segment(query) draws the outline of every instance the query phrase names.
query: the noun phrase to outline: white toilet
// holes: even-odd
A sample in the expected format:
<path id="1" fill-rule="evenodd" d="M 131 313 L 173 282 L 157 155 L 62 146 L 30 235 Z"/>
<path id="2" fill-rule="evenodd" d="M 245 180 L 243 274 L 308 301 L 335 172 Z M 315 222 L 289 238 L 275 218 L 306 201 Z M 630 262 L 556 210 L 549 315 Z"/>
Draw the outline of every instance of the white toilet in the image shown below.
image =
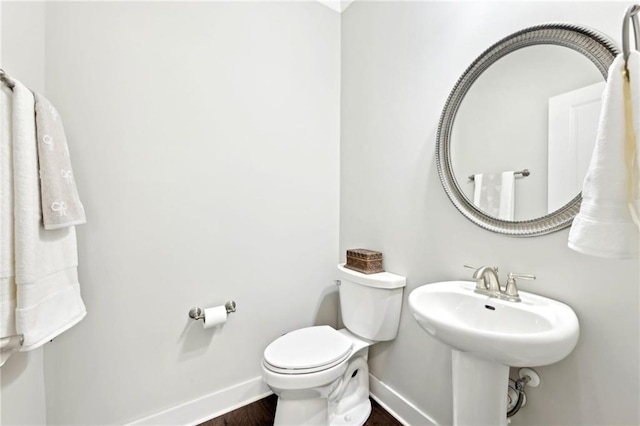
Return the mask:
<path id="1" fill-rule="evenodd" d="M 263 379 L 278 397 L 274 425 L 362 425 L 370 415 L 371 409 L 369 397 L 368 356 L 369 346 L 378 342 L 392 340 L 396 337 L 399 325 L 403 291 L 406 284 L 406 278 L 388 272 L 366 275 L 338 265 L 338 277 L 341 282 L 339 289 L 342 317 L 345 329 L 336 330 L 329 326 L 307 327 L 290 332 L 276 339 L 265 349 L 262 363 Z"/>

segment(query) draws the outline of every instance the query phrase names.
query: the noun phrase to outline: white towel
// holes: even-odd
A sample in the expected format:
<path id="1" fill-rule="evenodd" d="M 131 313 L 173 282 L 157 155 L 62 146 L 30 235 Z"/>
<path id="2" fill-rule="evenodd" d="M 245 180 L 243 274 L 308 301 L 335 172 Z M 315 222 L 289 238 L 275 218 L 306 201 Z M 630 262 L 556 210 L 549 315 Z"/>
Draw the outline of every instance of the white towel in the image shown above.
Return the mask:
<path id="1" fill-rule="evenodd" d="M 515 178 L 514 171 L 507 171 L 500 173 L 484 173 L 474 175 L 474 181 L 475 185 L 474 194 L 474 204 L 488 215 L 504 220 L 514 220 L 515 184 Z"/>
<path id="2" fill-rule="evenodd" d="M 626 117 L 632 116 L 632 126 L 626 134 L 626 146 L 629 150 L 626 154 L 628 155 L 627 160 L 636 160 L 634 161 L 628 161 L 628 178 L 630 205 L 634 222 L 640 229 L 640 124 L 640 53 L 635 51 L 630 52 L 628 68 L 630 80 L 631 109 L 626 111 L 628 113 Z"/>
<path id="3" fill-rule="evenodd" d="M 10 336 L 16 334 L 15 323 L 16 291 L 14 265 L 13 216 L 13 189 L 12 156 L 12 134 L 11 130 L 12 112 L 12 93 L 6 85 L 0 83 L 0 210 L 0 337 Z"/>
<path id="4" fill-rule="evenodd" d="M 624 59 L 622 55 L 617 56 L 609 69 L 608 78 L 604 93 L 595 147 L 583 185 L 581 207 L 573 222 L 569 235 L 568 247 L 584 254 L 607 258 L 623 259 L 636 257 L 638 252 L 638 229 L 633 220 L 630 210 L 630 202 L 637 202 L 630 199 L 629 187 L 630 181 L 625 156 L 625 112 L 623 67 Z M 632 115 L 637 118 L 640 113 L 638 95 L 631 93 Z M 629 65 L 631 74 L 638 75 L 638 52 L 632 52 L 632 60 Z M 637 137 L 632 143 L 637 144 Z"/>
<path id="5" fill-rule="evenodd" d="M 13 152 L 12 162 L 14 190 L 13 195 L 14 251 L 16 294 L 16 332 L 25 336 L 22 350 L 35 349 L 79 322 L 87 314 L 81 297 L 77 275 L 77 254 L 75 228 L 71 227 L 53 231 L 45 231 L 41 219 L 41 206 L 39 188 L 38 165 L 33 94 L 17 80 L 13 91 L 12 138 Z"/>

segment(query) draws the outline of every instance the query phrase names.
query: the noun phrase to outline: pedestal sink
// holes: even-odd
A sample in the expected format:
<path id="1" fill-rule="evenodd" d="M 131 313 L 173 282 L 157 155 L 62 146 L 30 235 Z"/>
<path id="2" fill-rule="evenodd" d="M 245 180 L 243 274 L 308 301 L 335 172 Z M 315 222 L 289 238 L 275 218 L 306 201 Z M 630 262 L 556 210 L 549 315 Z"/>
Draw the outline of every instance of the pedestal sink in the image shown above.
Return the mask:
<path id="1" fill-rule="evenodd" d="M 530 367 L 551 364 L 562 360 L 575 348 L 579 334 L 579 323 L 574 311 L 566 304 L 544 297 L 520 291 L 521 302 L 513 302 L 475 293 L 476 282 L 468 281 L 450 281 L 425 285 L 413 290 L 409 297 L 409 306 L 420 326 L 434 337 L 452 348 L 454 425 L 506 425 L 506 395 L 509 367 Z"/>

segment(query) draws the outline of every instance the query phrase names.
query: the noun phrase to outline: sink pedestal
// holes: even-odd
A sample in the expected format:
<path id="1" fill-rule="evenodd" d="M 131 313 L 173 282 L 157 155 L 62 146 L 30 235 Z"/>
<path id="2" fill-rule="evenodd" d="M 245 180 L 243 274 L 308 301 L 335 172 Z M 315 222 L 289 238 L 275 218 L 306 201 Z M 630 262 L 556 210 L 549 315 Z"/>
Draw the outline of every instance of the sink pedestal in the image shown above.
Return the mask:
<path id="1" fill-rule="evenodd" d="M 507 425 L 507 393 L 509 374 L 509 367 L 500 363 L 477 357 L 467 352 L 463 352 L 452 349 L 453 404 L 453 425 L 480 425 L 503 426 Z"/>
<path id="2" fill-rule="evenodd" d="M 457 426 L 503 426 L 507 424 L 506 411 L 509 367 L 541 366 L 555 363 L 563 359 L 574 349 L 579 337 L 579 323 L 574 311 L 568 306 L 555 300 L 520 291 L 521 303 L 516 303 L 476 292 L 476 282 L 466 281 L 449 281 L 420 286 L 409 294 L 409 306 L 419 325 L 429 334 L 452 349 L 453 405 L 454 410 L 453 423 Z"/>

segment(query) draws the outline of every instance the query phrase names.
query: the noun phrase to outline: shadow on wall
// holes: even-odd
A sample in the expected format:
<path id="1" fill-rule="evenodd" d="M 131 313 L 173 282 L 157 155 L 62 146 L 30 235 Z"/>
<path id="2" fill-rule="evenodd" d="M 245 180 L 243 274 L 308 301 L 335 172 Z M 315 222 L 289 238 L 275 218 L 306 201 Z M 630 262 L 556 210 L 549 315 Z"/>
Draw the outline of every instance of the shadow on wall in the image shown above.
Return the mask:
<path id="1" fill-rule="evenodd" d="M 10 368 L 3 368 L 2 373 L 0 376 L 0 382 L 3 387 L 8 386 L 18 379 L 26 369 L 28 365 L 29 358 L 29 354 L 25 352 L 15 352 L 6 362 L 5 366 L 10 366 Z"/>
<path id="2" fill-rule="evenodd" d="M 201 320 L 197 321 L 190 318 L 185 315 L 185 325 L 183 330 L 176 342 L 181 345 L 179 360 L 181 361 L 190 359 L 204 354 L 215 338 L 222 330 L 223 326 L 216 326 L 213 330 L 204 328 Z"/>
<path id="3" fill-rule="evenodd" d="M 317 326 L 320 325 L 328 325 L 338 330 L 339 320 L 339 294 L 337 286 L 332 286 L 324 289 L 317 306 L 315 319 L 313 324 Z"/>

